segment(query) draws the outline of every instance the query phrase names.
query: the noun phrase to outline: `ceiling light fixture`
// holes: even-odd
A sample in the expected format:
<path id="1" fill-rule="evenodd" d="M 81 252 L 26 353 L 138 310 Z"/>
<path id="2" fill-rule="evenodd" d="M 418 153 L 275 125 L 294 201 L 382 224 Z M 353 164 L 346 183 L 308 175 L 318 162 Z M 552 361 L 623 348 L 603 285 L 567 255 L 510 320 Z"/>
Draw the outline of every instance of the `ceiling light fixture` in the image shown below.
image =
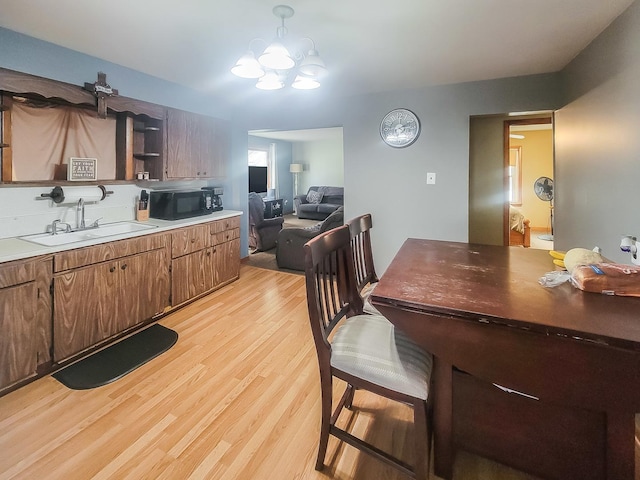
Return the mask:
<path id="1" fill-rule="evenodd" d="M 275 38 L 256 59 L 256 53 L 252 49 L 252 44 L 257 40 L 268 43 L 261 39 L 255 37 L 249 44 L 248 52 L 242 55 L 231 70 L 234 75 L 243 78 L 258 79 L 255 87 L 265 90 L 274 90 L 283 88 L 288 80 L 293 77 L 292 87 L 298 89 L 314 89 L 320 86 L 320 79 L 326 72 L 326 67 L 318 52 L 312 39 L 305 37 L 300 40 L 311 42 L 311 48 L 305 52 L 295 48 L 287 37 L 288 31 L 285 25 L 285 19 L 291 18 L 294 14 L 294 9 L 286 5 L 278 5 L 273 8 L 273 14 L 280 19 L 282 23 L 277 29 Z"/>

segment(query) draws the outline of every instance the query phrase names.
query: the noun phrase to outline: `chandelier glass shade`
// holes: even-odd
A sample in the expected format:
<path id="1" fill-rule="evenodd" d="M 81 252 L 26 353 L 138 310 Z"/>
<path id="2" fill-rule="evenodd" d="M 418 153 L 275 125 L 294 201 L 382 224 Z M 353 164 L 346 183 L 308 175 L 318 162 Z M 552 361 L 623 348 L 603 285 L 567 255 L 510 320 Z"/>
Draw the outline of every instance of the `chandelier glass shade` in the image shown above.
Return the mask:
<path id="1" fill-rule="evenodd" d="M 312 39 L 305 37 L 301 40 L 311 41 L 311 47 L 306 54 L 302 51 L 291 52 L 287 47 L 286 39 L 288 32 L 283 22 L 294 14 L 293 8 L 285 5 L 279 5 L 273 8 L 274 15 L 281 18 L 282 24 L 277 28 L 276 37 L 257 57 L 251 46 L 259 38 L 254 38 L 249 44 L 249 50 L 238 59 L 231 72 L 238 77 L 252 79 L 257 79 L 256 87 L 263 90 L 274 90 L 283 88 L 293 77 L 292 87 L 298 89 L 314 89 L 320 86 L 320 79 L 326 72 L 326 67 L 318 52 Z"/>

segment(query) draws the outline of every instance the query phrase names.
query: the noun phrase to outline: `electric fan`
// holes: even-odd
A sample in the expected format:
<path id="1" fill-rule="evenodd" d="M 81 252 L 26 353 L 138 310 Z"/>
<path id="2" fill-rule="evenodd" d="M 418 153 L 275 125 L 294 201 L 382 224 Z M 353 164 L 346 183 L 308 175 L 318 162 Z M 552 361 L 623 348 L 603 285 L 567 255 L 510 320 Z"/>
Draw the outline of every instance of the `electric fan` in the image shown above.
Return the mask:
<path id="1" fill-rule="evenodd" d="M 547 234 L 538 236 L 541 240 L 553 241 L 553 200 L 554 196 L 553 187 L 553 180 L 548 177 L 544 176 L 538 178 L 534 183 L 534 191 L 539 199 L 550 202 L 550 215 L 551 235 Z"/>

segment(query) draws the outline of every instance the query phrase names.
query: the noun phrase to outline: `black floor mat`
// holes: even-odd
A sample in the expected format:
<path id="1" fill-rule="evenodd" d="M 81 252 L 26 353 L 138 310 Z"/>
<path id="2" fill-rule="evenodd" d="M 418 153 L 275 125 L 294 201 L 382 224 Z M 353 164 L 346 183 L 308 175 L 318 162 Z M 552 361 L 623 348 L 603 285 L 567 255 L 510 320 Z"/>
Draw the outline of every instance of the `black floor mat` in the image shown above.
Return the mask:
<path id="1" fill-rule="evenodd" d="M 110 383 L 127 374 L 169 349 L 176 343 L 178 336 L 176 332 L 161 325 L 156 324 L 67 367 L 52 376 L 69 388 L 76 390 L 82 390 L 94 388 Z"/>

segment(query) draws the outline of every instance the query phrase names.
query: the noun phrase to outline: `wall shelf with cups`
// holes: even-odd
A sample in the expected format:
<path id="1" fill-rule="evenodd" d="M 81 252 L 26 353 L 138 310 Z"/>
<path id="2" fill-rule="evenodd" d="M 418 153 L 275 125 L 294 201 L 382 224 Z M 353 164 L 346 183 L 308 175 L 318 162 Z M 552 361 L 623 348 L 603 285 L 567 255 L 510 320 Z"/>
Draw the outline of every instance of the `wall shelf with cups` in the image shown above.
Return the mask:
<path id="1" fill-rule="evenodd" d="M 120 117 L 118 123 L 120 131 L 118 147 L 121 151 L 119 157 L 127 160 L 122 165 L 123 171 L 119 172 L 119 177 L 128 180 L 145 179 L 162 179 L 164 144 L 164 119 L 152 118 L 146 115 L 137 115 L 125 114 Z"/>

